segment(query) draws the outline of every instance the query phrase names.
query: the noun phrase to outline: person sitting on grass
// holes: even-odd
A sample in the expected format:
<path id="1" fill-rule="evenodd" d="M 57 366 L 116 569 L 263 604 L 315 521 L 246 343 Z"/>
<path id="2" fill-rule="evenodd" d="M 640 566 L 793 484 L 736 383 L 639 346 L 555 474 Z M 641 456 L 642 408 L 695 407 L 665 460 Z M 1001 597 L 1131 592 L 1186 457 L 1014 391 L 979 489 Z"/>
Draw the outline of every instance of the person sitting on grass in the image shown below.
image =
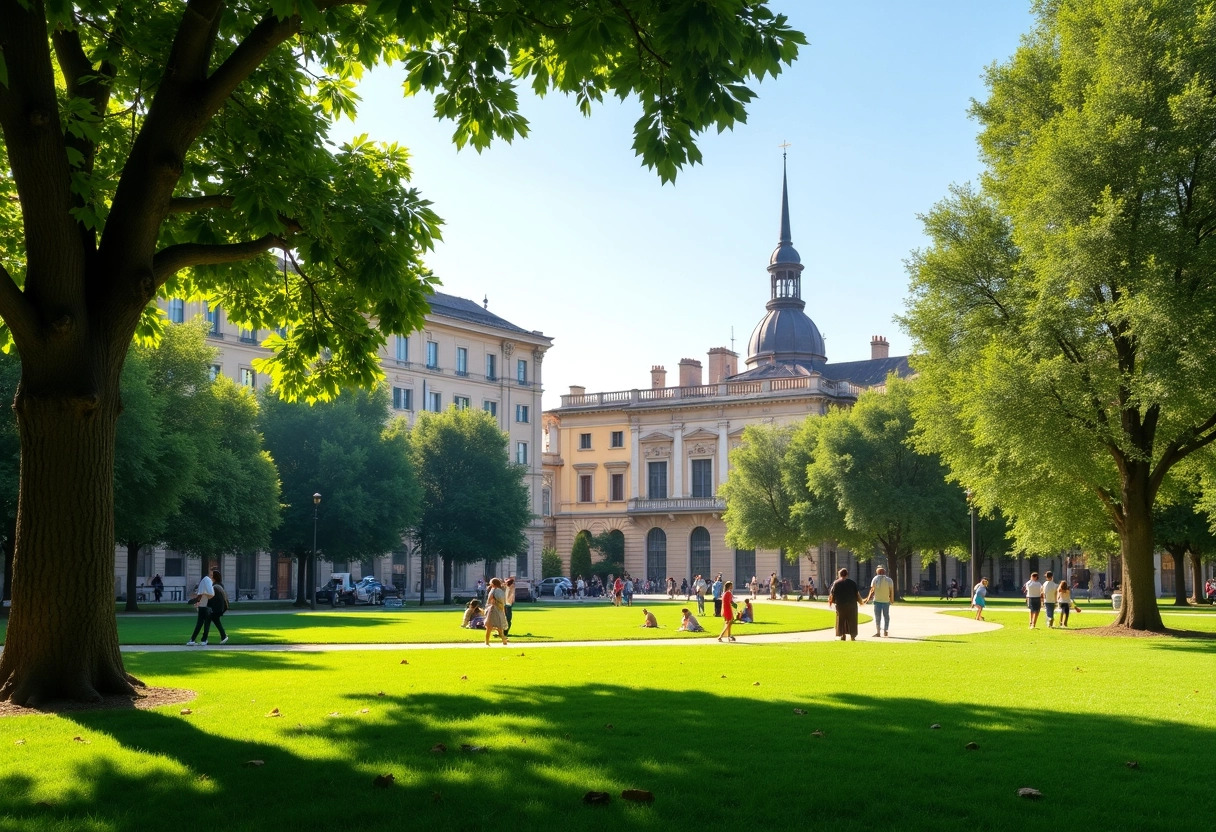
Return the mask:
<path id="1" fill-rule="evenodd" d="M 644 622 L 639 626 L 642 628 L 658 628 L 657 620 L 652 612 L 645 608 L 643 609 L 644 617 Z"/>
<path id="2" fill-rule="evenodd" d="M 696 618 L 687 607 L 682 609 L 682 620 L 681 625 L 677 631 L 680 632 L 706 632 Z"/>
<path id="3" fill-rule="evenodd" d="M 462 628 L 481 630 L 485 627 L 484 613 L 477 599 L 469 600 L 461 625 Z"/>
<path id="4" fill-rule="evenodd" d="M 739 623 L 745 623 L 750 624 L 754 623 L 754 609 L 750 599 L 745 599 L 743 608 L 738 618 Z"/>

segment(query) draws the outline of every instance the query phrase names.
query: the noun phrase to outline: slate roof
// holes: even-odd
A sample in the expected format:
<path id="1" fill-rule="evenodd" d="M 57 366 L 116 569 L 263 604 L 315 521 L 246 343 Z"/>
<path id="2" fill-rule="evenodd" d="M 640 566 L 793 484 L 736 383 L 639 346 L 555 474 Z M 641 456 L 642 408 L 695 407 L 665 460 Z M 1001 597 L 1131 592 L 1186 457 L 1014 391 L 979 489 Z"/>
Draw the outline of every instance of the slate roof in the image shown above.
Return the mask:
<path id="1" fill-rule="evenodd" d="M 830 380 L 846 381 L 863 388 L 884 383 L 888 375 L 893 372 L 902 378 L 912 374 L 907 355 L 881 359 L 874 359 L 828 364 L 817 362 L 784 362 L 766 363 L 730 377 L 729 381 L 739 381 L 802 377 L 817 373 Z"/>
<path id="2" fill-rule="evenodd" d="M 490 312 L 475 301 L 436 291 L 428 298 L 432 313 L 438 315 L 511 332 L 534 335 L 538 334 L 514 324 Z"/>

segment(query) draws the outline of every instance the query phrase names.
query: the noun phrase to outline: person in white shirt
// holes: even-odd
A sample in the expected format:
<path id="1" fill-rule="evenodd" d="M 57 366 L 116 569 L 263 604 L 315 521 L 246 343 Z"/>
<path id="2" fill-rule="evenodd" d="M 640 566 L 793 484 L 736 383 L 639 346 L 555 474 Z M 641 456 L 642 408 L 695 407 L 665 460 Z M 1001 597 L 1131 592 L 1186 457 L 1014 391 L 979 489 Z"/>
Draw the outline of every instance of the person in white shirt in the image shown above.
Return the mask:
<path id="1" fill-rule="evenodd" d="M 1036 628 L 1038 618 L 1042 608 L 1043 592 L 1043 584 L 1039 582 L 1039 572 L 1031 572 L 1030 580 L 1024 585 L 1023 590 L 1029 611 L 1029 627 L 1032 629 Z"/>
<path id="2" fill-rule="evenodd" d="M 197 613 L 196 624 L 187 646 L 193 646 L 201 643 L 196 641 L 199 632 L 205 628 L 202 646 L 206 646 L 211 620 L 211 614 L 208 603 L 215 593 L 214 586 L 210 577 L 205 574 L 200 578 L 196 591 L 196 599 L 194 603 Z"/>
<path id="3" fill-rule="evenodd" d="M 1045 572 L 1045 580 L 1043 584 L 1043 592 L 1044 606 L 1047 618 L 1049 628 L 1054 628 L 1055 611 L 1057 603 L 1058 591 L 1060 584 L 1054 581 L 1052 571 Z"/>
<path id="4" fill-rule="evenodd" d="M 577 593 L 576 593 L 578 601 L 582 601 L 586 593 L 586 583 L 580 574 L 577 579 Z"/>
<path id="5" fill-rule="evenodd" d="M 895 590 L 893 580 L 886 575 L 885 566 L 876 568 L 876 574 L 872 581 L 868 596 L 864 599 L 863 603 L 873 602 L 874 618 L 876 629 L 875 636 L 889 637 L 890 606 L 894 599 Z"/>

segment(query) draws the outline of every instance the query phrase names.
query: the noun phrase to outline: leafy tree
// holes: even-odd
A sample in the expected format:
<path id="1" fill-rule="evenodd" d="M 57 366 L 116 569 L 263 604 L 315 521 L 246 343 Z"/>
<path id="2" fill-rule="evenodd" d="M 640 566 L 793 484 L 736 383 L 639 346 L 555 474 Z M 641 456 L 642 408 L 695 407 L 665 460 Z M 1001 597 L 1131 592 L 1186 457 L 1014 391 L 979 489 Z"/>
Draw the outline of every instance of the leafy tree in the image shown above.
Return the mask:
<path id="1" fill-rule="evenodd" d="M 542 579 L 550 577 L 558 577 L 562 576 L 562 562 L 561 557 L 555 548 L 549 547 L 542 548 L 541 559 Z"/>
<path id="2" fill-rule="evenodd" d="M 272 393 L 262 397 L 260 422 L 266 447 L 277 466 L 282 483 L 283 521 L 270 537 L 273 550 L 289 553 L 298 561 L 296 605 L 307 605 L 316 580 L 304 569 L 313 546 L 314 510 L 317 514 L 318 551 L 328 560 L 355 560 L 381 555 L 398 547 L 405 533 L 418 519 L 420 492 L 405 428 L 399 421 L 387 426 L 390 399 L 383 384 L 371 391 L 348 390 L 332 401 L 311 405 L 286 401 Z M 321 504 L 314 508 L 313 493 L 322 494 Z"/>
<path id="3" fill-rule="evenodd" d="M 947 472 L 937 455 L 917 453 L 910 440 L 914 425 L 911 407 L 914 384 L 892 376 L 887 379 L 885 392 L 869 391 L 862 393 L 853 409 L 837 409 L 818 419 L 815 456 L 806 469 L 809 489 L 821 500 L 835 504 L 837 512 L 830 527 L 824 530 L 864 561 L 880 550 L 895 569 L 904 568 L 903 587 L 909 586 L 911 558 L 917 552 L 929 563 L 938 549 L 958 542 L 966 527 L 968 511 L 962 490 L 946 481 Z"/>
<path id="4" fill-rule="evenodd" d="M 1202 563 L 1216 556 L 1216 534 L 1211 527 L 1209 516 L 1200 508 L 1202 499 L 1194 480 L 1177 489 L 1177 493 L 1159 501 L 1154 510 L 1153 523 L 1156 546 L 1172 556 L 1175 567 L 1175 606 L 1203 603 L 1203 576 Z M 1192 573 L 1193 595 L 1189 602 L 1186 594 L 1185 570 L 1189 565 Z"/>
<path id="5" fill-rule="evenodd" d="M 589 531 L 583 530 L 576 534 L 571 550 L 570 563 L 570 578 L 575 581 L 580 576 L 589 581 L 592 574 L 591 537 Z"/>
<path id="6" fill-rule="evenodd" d="M 361 138 L 331 150 L 326 140 L 331 123 L 356 111 L 355 81 L 368 66 L 400 60 L 407 70 L 406 92 L 433 91 L 437 116 L 455 121 L 455 144 L 482 149 L 494 138 L 526 135 L 529 126 L 518 110 L 516 84 L 571 94 L 585 113 L 606 95 L 641 99 L 634 148 L 665 182 L 684 164 L 700 161 L 694 138 L 705 128 L 725 129 L 742 120 L 753 93 L 745 84 L 792 62 L 804 38 L 761 3 L 574 2 L 570 0 L 486 0 L 471 5 L 442 0 L 273 0 L 266 5 L 194 0 L 181 5 L 0 0 L 0 315 L 22 358 L 23 378 L 15 401 L 24 457 L 15 570 L 23 571 L 0 666 L 0 696 L 25 704 L 57 696 L 84 699 L 133 690 L 121 662 L 109 599 L 113 570 L 112 472 L 121 369 L 132 337 L 156 329 L 150 305 L 156 296 L 203 296 L 224 305 L 232 321 L 259 329 L 286 326 L 273 358 L 260 365 L 284 395 L 333 396 L 344 383 L 370 385 L 380 377 L 375 355 L 386 334 L 407 333 L 421 325 L 432 280 L 421 259 L 438 234 L 439 219 L 409 181 L 406 149 Z M 49 609 L 36 594 L 53 579 L 65 601 Z M 269 249 L 281 249 L 295 268 L 278 270 Z"/>
<path id="7" fill-rule="evenodd" d="M 589 542 L 591 549 L 599 553 L 600 557 L 591 567 L 589 574 L 593 573 L 603 576 L 610 574 L 620 574 L 624 573 L 625 547 L 625 541 L 623 533 L 617 529 L 612 529 L 596 535 L 591 538 Z"/>
<path id="8" fill-rule="evenodd" d="M 422 412 L 411 433 L 410 442 L 421 488 L 421 512 L 413 532 L 426 553 L 443 558 L 444 604 L 450 604 L 453 564 L 514 557 L 527 543 L 523 532 L 532 519 L 525 481 L 526 467 L 509 461 L 507 435 L 499 429 L 496 419 L 484 411 L 450 408 L 442 413 Z"/>
<path id="9" fill-rule="evenodd" d="M 1024 549 L 1063 548 L 1101 525 L 1117 533 L 1124 567 L 1124 604 L 1117 623 L 1138 630 L 1163 629 L 1153 589 L 1153 507 L 1174 466 L 1216 439 L 1216 340 L 1195 335 L 1211 331 L 1216 310 L 1216 236 L 1210 233 L 1216 210 L 1216 146 L 1209 137 L 1216 114 L 1216 69 L 1209 46 L 1216 22 L 1205 5 L 1179 0 L 1146 4 L 1109 0 L 1062 0 L 1035 5 L 1037 23 L 1011 59 L 988 70 L 988 100 L 974 105 L 986 171 L 980 192 L 957 187 L 923 219 L 932 245 L 911 257 L 912 295 L 905 323 L 914 338 L 924 396 L 916 411 L 926 448 L 942 453 L 955 478 L 973 488 L 985 509 L 998 505 L 1013 519 L 1013 535 Z"/>

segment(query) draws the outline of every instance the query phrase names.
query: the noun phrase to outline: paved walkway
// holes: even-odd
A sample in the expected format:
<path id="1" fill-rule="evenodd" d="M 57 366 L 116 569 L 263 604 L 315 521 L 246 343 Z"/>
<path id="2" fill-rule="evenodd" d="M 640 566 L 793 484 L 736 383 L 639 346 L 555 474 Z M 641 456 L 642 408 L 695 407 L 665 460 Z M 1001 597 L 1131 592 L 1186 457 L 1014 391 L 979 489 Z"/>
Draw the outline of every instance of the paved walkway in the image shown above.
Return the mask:
<path id="1" fill-rule="evenodd" d="M 930 636 L 973 634 L 998 629 L 1000 625 L 942 613 L 948 610 L 958 611 L 968 609 L 960 605 L 937 607 L 895 604 L 892 609 L 890 638 L 875 638 L 869 622 L 859 626 L 859 640 L 890 644 L 906 643 L 923 640 Z M 484 641 L 470 633 L 468 642 L 430 643 L 314 644 L 211 645 L 206 648 L 177 645 L 123 645 L 122 652 L 175 652 L 205 649 L 218 649 L 235 652 L 317 652 L 426 650 L 445 649 L 485 649 Z M 543 649 L 566 647 L 609 647 L 718 645 L 715 637 L 691 639 L 687 638 L 579 642 L 542 641 L 516 641 L 508 648 Z M 816 631 L 754 635 L 739 635 L 735 645 L 823 642 L 836 640 L 832 628 Z M 711 616 L 702 618 L 707 630 L 715 631 L 720 620 Z M 829 609 L 825 603 L 810 603 L 811 608 Z M 501 643 L 492 639 L 491 646 L 502 649 Z M 765 600 L 765 604 L 782 603 Z M 799 607 L 809 606 L 805 601 Z"/>

